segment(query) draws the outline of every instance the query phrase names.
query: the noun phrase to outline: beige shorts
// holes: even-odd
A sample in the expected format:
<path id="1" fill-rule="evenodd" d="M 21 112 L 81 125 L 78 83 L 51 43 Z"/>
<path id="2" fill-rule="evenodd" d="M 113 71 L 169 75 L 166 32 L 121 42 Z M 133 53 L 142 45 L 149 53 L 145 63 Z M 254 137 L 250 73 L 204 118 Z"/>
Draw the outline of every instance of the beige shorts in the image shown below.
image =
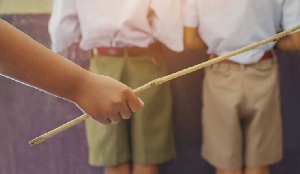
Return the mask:
<path id="1" fill-rule="evenodd" d="M 244 165 L 254 167 L 258 167 L 272 164 L 282 159 L 282 130 L 280 110 L 279 84 L 278 75 L 278 67 L 276 59 L 268 59 L 253 65 L 225 64 L 218 63 L 206 68 L 205 71 L 205 76 L 203 84 L 203 116 L 202 120 L 203 128 L 203 137 L 202 154 L 205 159 L 215 167 L 228 170 L 239 169 Z"/>
<path id="2" fill-rule="evenodd" d="M 123 120 L 117 125 L 111 124 L 107 126 L 101 124 L 91 119 L 86 120 L 86 127 L 89 150 L 89 163 L 94 166 L 111 166 L 126 162 L 130 160 L 140 164 L 158 164 L 169 160 L 175 156 L 175 150 L 171 109 L 172 103 L 169 83 L 150 88 L 138 94 L 145 104 L 141 111 L 133 114 L 130 120 Z M 154 79 L 164 76 L 168 74 L 167 65 L 163 62 L 159 65 L 154 65 L 151 60 L 153 54 L 146 54 L 146 55 L 130 57 L 117 57 L 111 56 L 91 57 L 90 71 L 99 74 L 110 76 L 126 84 L 133 89 L 135 89 Z"/>

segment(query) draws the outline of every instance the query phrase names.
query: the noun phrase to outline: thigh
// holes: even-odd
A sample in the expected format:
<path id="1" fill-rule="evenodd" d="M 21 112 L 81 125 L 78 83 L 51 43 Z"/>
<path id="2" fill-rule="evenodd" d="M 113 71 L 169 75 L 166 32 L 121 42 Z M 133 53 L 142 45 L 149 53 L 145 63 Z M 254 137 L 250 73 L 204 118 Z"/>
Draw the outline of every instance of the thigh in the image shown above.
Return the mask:
<path id="1" fill-rule="evenodd" d="M 89 148 L 89 161 L 91 165 L 100 166 L 116 165 L 124 162 L 130 160 L 130 153 L 128 129 L 128 120 L 122 120 L 119 124 L 115 125 L 114 124 L 106 125 L 99 124 L 98 122 L 90 118 L 86 120 L 86 129 L 87 137 Z M 122 80 L 123 66 L 124 68 L 125 58 L 121 57 L 105 56 L 100 56 L 91 58 L 90 68 L 89 68 L 91 72 L 112 77 L 120 81 Z"/>
<path id="2" fill-rule="evenodd" d="M 279 84 L 277 63 L 273 60 L 265 60 L 249 69 L 246 74 L 248 80 L 245 89 L 248 101 L 246 108 L 247 112 L 245 135 L 245 163 L 249 166 L 264 166 L 272 164 L 279 161 L 282 157 L 282 130 L 280 110 Z"/>
<path id="3" fill-rule="evenodd" d="M 241 81 L 241 73 L 238 65 L 228 64 L 217 64 L 205 69 L 205 75 L 203 83 L 203 99 L 202 122 L 202 127 L 203 131 L 202 136 L 203 140 L 202 145 L 202 154 L 203 158 L 216 167 L 229 170 L 237 169 L 242 167 L 242 133 L 240 125 L 239 109 L 242 98 Z"/>
<path id="4" fill-rule="evenodd" d="M 169 83 L 166 83 L 150 88 L 138 94 L 145 104 L 140 112 L 135 113 L 131 120 L 131 126 L 133 161 L 142 164 L 156 164 L 164 162 L 171 159 L 175 154 L 173 131 L 173 125 L 171 112 L 172 110 L 172 103 Z M 135 57 L 127 61 L 126 68 L 126 72 L 124 78 L 128 80 L 128 84 L 134 89 L 154 79 L 162 77 L 168 74 L 168 70 L 165 62 L 162 62 L 158 65 L 153 64 L 151 60 L 152 55 L 145 55 L 141 57 Z"/>
<path id="5" fill-rule="evenodd" d="M 129 160 L 130 158 L 130 149 L 128 139 L 128 120 L 123 120 L 119 123 L 117 125 L 113 124 L 107 125 L 103 125 L 90 118 L 85 121 L 87 138 L 89 150 L 89 163 L 94 166 L 111 166 L 115 165 L 120 164 Z"/>

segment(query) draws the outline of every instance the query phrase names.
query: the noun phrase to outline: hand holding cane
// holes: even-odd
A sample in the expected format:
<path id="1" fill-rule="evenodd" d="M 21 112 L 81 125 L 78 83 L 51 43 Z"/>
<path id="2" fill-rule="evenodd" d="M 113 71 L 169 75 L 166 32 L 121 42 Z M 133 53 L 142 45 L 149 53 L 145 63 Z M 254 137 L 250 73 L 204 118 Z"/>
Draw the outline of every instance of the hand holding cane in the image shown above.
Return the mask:
<path id="1" fill-rule="evenodd" d="M 242 48 L 224 55 L 218 57 L 207 61 L 202 63 L 188 68 L 169 75 L 154 80 L 140 87 L 139 87 L 133 91 L 136 94 L 141 92 L 151 87 L 156 86 L 171 80 L 180 76 L 182 76 L 200 69 L 218 62 L 233 56 L 244 52 L 257 47 L 268 43 L 277 41 L 278 40 L 299 29 L 300 29 L 300 24 L 288 30 L 287 30 L 277 34 L 267 39 L 253 44 Z M 59 127 L 34 139 L 29 142 L 30 146 L 33 146 L 40 143 L 45 140 L 78 123 L 90 117 L 86 114 L 83 115 L 71 121 L 66 123 Z"/>

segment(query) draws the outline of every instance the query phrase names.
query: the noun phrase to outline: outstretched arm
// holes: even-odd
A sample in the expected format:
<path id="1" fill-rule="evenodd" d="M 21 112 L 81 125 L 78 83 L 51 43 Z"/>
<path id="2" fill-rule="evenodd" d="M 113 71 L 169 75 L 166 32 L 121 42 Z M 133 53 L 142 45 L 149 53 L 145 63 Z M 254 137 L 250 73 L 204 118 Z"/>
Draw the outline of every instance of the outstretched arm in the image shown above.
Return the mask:
<path id="1" fill-rule="evenodd" d="M 32 39 L 25 34 L 4 21 L 0 19 L 0 74 L 43 90 L 47 92 L 74 102 L 84 111 L 94 119 L 104 124 L 109 124 L 110 122 L 117 123 L 123 118 L 128 119 L 131 115 L 131 111 L 135 112 L 140 110 L 143 104 L 128 86 L 109 77 L 94 74 L 84 69 L 72 62 L 55 53 Z"/>

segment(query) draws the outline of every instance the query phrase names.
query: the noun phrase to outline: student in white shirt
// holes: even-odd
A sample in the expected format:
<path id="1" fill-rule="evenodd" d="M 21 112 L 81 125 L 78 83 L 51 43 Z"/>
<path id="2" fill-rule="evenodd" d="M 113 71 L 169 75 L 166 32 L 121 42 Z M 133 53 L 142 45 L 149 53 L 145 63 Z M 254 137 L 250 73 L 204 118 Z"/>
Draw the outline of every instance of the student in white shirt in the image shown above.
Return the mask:
<path id="1" fill-rule="evenodd" d="M 276 163 L 282 159 L 282 131 L 280 109 L 278 70 L 276 56 L 272 51 L 275 43 L 270 43 L 232 57 L 211 66 L 205 68 L 205 76 L 203 84 L 203 109 L 202 116 L 203 134 L 202 157 L 215 167 L 217 174 L 269 174 L 269 165 Z M 184 11 L 184 40 L 186 48 L 205 48 L 211 59 L 275 35 L 281 27 L 288 29 L 300 23 L 300 0 L 189 0 L 185 0 Z M 300 50 L 300 31 L 278 41 L 276 45 L 278 49 L 289 51 Z"/>
<path id="2" fill-rule="evenodd" d="M 66 99 L 75 103 L 94 119 L 103 124 L 107 124 L 111 121 L 118 122 L 121 120 L 116 113 L 124 110 L 133 111 L 140 111 L 142 104 L 129 87 L 109 77 L 91 73 L 48 49 L 40 44 L 36 42 L 25 34 L 15 28 L 8 23 L 0 19 L 0 63 L 0 74 L 31 86 L 33 86 L 47 92 Z M 132 112 L 129 112 L 123 117 L 130 118 Z"/>
<path id="3" fill-rule="evenodd" d="M 91 52 L 91 62 L 89 70 L 95 73 L 110 76 L 126 84 L 134 89 L 154 79 L 169 74 L 163 56 L 162 44 L 174 51 L 183 51 L 183 32 L 182 17 L 180 13 L 181 4 L 180 0 L 95 0 L 84 1 L 80 0 L 55 0 L 49 26 L 54 52 L 62 52 L 75 42 L 80 42 L 80 49 Z M 86 120 L 87 136 L 89 147 L 89 163 L 94 166 L 105 166 L 105 173 L 116 173 L 153 174 L 158 173 L 157 165 L 173 158 L 175 154 L 171 109 L 171 96 L 169 84 L 164 84 L 138 94 L 145 104 L 142 110 L 134 115 L 130 120 L 123 120 L 117 125 L 102 126 L 91 120 Z M 134 162 L 131 170 L 130 161 Z"/>

